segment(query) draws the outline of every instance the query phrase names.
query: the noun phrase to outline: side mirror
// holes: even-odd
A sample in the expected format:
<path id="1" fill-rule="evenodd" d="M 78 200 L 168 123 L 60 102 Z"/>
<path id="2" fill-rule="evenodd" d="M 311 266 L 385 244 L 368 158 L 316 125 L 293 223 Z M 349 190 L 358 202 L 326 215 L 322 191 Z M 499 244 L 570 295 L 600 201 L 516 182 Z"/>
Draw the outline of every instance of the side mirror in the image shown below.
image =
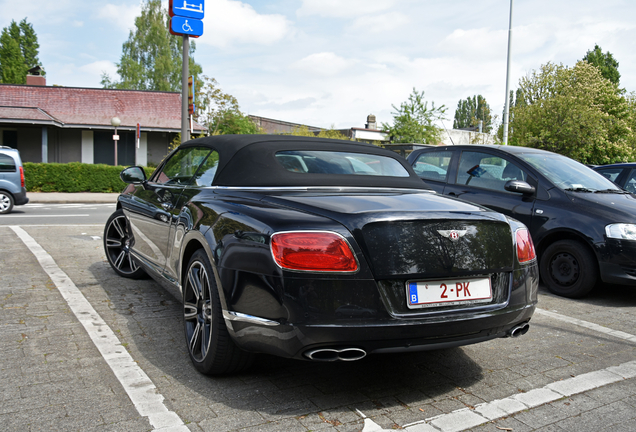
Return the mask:
<path id="1" fill-rule="evenodd" d="M 510 180 L 505 183 L 504 188 L 507 191 L 518 193 L 523 193 L 521 194 L 527 195 L 534 194 L 536 190 L 533 186 L 524 181 L 516 180 Z"/>
<path id="2" fill-rule="evenodd" d="M 142 167 L 137 166 L 133 166 L 125 169 L 121 171 L 120 176 L 122 181 L 128 184 L 138 184 L 146 182 L 146 177 L 145 172 Z"/>

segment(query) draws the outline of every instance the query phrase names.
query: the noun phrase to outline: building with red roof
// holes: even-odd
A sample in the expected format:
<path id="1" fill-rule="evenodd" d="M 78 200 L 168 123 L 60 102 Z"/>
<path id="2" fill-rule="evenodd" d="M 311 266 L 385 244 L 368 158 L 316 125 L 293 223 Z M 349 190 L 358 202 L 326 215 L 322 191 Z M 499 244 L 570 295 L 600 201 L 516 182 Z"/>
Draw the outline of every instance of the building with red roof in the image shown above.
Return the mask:
<path id="1" fill-rule="evenodd" d="M 137 165 L 158 164 L 168 152 L 169 144 L 181 130 L 181 93 L 168 92 L 46 86 L 43 76 L 27 76 L 27 85 L 0 84 L 0 144 L 18 149 L 24 162 L 76 162 L 114 164 L 115 142 L 113 138 L 115 130 L 110 121 L 115 117 L 119 118 L 117 152 L 119 165 Z M 203 127 L 194 122 L 194 134 L 205 132 Z M 137 143 L 137 127 L 139 123 L 140 135 Z"/>

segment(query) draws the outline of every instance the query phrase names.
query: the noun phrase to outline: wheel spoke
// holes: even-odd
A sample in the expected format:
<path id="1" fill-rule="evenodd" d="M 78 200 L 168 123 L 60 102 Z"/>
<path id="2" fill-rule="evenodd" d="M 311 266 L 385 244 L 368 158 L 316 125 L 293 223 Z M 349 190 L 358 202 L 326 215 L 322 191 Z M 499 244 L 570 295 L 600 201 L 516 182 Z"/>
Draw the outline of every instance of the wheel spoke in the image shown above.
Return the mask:
<path id="1" fill-rule="evenodd" d="M 200 281 L 196 274 L 200 269 L 195 268 L 195 265 L 192 265 L 188 274 L 188 278 L 189 284 L 192 288 L 192 291 L 195 296 L 197 301 L 201 298 L 201 290 Z"/>
<path id="2" fill-rule="evenodd" d="M 121 217 L 123 218 L 118 218 L 114 219 L 112 225 L 115 229 L 119 235 L 122 239 L 126 237 L 126 235 L 124 229 L 122 229 L 121 225 L 121 221 L 125 218 Z"/>
<path id="3" fill-rule="evenodd" d="M 184 319 L 187 321 L 193 320 L 197 318 L 197 306 L 198 305 L 187 302 L 185 303 L 184 304 Z"/>
<path id="4" fill-rule="evenodd" d="M 121 239 L 107 238 L 106 241 L 106 246 L 109 248 L 114 248 L 119 247 L 120 249 L 123 245 L 123 243 L 121 241 Z"/>
<path id="5" fill-rule="evenodd" d="M 121 270 L 122 265 L 125 259 L 127 254 L 126 252 L 122 250 L 116 259 L 114 263 L 114 264 L 116 267 L 116 268 Z"/>
<path id="6" fill-rule="evenodd" d="M 197 351 L 195 351 L 199 342 L 201 330 L 201 325 L 197 321 L 197 324 L 193 332 L 189 342 L 189 345 L 191 353 L 196 354 Z"/>

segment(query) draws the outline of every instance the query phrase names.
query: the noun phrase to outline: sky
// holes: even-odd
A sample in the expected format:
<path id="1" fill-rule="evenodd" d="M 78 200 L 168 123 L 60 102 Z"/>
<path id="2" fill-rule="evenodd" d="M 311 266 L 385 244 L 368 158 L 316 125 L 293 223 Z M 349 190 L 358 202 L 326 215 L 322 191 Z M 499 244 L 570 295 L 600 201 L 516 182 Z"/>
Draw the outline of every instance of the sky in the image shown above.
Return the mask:
<path id="1" fill-rule="evenodd" d="M 393 105 L 399 106 L 413 90 L 424 91 L 427 102 L 447 107 L 445 127 L 451 128 L 457 101 L 478 94 L 483 95 L 501 122 L 505 93 L 510 0 L 452 1 L 408 0 L 205 0 L 204 34 L 196 41 L 195 61 L 202 66 L 204 75 L 215 78 L 223 91 L 237 97 L 243 113 L 325 128 L 363 127 L 369 114 L 375 114 L 379 124 L 392 122 Z M 597 44 L 619 62 L 620 86 L 629 92 L 636 91 L 636 2 L 628 0 L 517 0 L 513 4 L 510 87 L 516 90 L 520 78 L 548 62 L 572 66 Z M 103 72 L 115 78 L 123 47 L 143 4 L 137 0 L 0 0 L 0 28 L 25 18 L 32 24 L 40 44 L 39 58 L 47 74 L 47 84 L 74 87 L 99 87 Z"/>

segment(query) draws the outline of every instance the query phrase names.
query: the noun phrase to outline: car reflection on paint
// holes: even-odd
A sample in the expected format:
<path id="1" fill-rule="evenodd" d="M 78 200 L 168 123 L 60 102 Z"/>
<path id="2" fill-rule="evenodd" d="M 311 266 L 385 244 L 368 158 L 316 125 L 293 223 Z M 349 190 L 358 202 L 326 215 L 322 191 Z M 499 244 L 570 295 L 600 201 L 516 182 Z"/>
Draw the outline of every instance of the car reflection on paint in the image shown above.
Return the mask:
<path id="1" fill-rule="evenodd" d="M 437 349 L 480 342 L 499 337 L 518 336 L 526 332 L 537 300 L 538 274 L 534 248 L 526 226 L 491 210 L 435 194 L 426 188 L 408 164 L 393 152 L 367 144 L 312 138 L 249 135 L 239 136 L 224 135 L 188 141 L 171 153 L 148 180 L 140 167 L 127 168 L 120 176 L 128 184 L 105 228 L 104 245 L 109 263 L 117 274 L 134 279 L 149 275 L 166 288 L 179 290 L 183 300 L 184 333 L 191 361 L 205 375 L 237 372 L 250 365 L 254 352 L 313 361 L 358 360 L 370 354 Z"/>

